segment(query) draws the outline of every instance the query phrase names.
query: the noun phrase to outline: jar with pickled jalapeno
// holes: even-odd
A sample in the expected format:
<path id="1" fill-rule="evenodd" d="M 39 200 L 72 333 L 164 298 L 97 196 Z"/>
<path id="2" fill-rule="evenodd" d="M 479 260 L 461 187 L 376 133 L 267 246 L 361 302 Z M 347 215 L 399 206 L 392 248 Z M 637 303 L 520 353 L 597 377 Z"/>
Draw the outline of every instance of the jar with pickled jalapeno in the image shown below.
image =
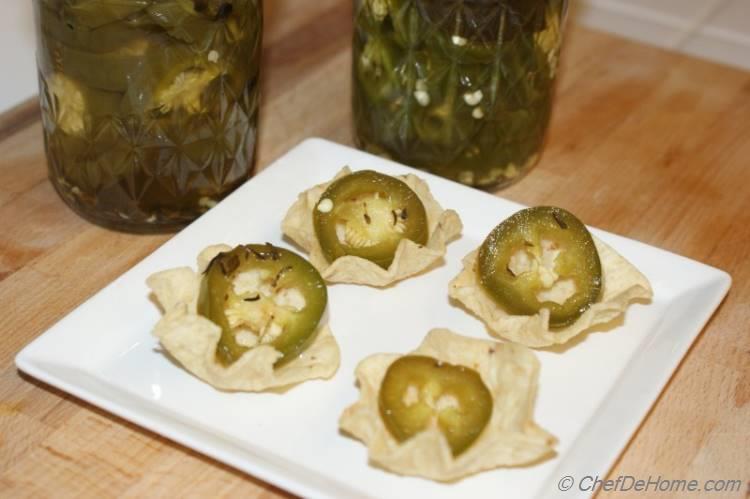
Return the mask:
<path id="1" fill-rule="evenodd" d="M 353 111 L 358 145 L 367 150 L 472 186 L 490 188 L 509 184 L 531 168 L 538 160 L 549 118 L 567 0 L 356 0 L 355 5 L 355 24 L 353 50 Z"/>
<path id="2" fill-rule="evenodd" d="M 161 231 L 183 226 L 218 202 L 251 175 L 257 130 L 259 69 L 262 29 L 262 6 L 260 0 L 34 0 L 38 43 L 37 55 L 44 136 L 51 182 L 64 200 L 82 216 L 108 227 L 139 232 Z"/>

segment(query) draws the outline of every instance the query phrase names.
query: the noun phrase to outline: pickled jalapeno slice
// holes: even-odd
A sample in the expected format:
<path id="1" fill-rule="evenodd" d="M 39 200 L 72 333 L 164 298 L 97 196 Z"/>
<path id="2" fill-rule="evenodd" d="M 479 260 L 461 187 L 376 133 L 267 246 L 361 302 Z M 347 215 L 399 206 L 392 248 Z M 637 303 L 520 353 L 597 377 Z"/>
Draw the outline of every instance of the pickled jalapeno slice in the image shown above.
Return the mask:
<path id="1" fill-rule="evenodd" d="M 602 273 L 599 255 L 591 235 L 583 223 L 565 209 L 543 206 L 521 210 L 498 225 L 488 236 L 480 248 L 478 256 L 478 272 L 481 285 L 498 304 L 511 314 L 524 315 L 534 315 L 542 309 L 548 309 L 550 313 L 549 327 L 563 327 L 571 324 L 587 310 L 599 297 L 602 285 Z"/>
<path id="2" fill-rule="evenodd" d="M 333 182 L 321 196 L 313 211 L 314 228 L 324 256 L 330 262 L 346 255 L 361 257 L 387 269 L 392 262 L 397 248 L 402 239 L 408 239 L 418 244 L 426 244 L 428 237 L 428 226 L 425 208 L 418 196 L 408 185 L 399 179 L 372 171 L 366 170 L 348 175 Z"/>
<path id="3" fill-rule="evenodd" d="M 449 364 L 427 356 L 409 355 L 400 358 L 390 365 L 381 384 L 379 399 L 379 411 L 387 429 L 396 440 L 403 442 L 428 428 L 435 423 L 447 439 L 453 455 L 457 456 L 469 448 L 479 436 L 489 421 L 492 413 L 493 402 L 491 393 L 477 372 L 465 366 Z"/>
<path id="4" fill-rule="evenodd" d="M 268 344 L 283 354 L 274 366 L 278 367 L 297 357 L 312 341 L 327 303 L 327 291 L 324 281 L 316 269 L 308 262 L 293 252 L 270 245 L 253 245 L 239 245 L 231 251 L 220 253 L 211 261 L 202 278 L 198 303 L 198 313 L 221 327 L 222 333 L 217 347 L 216 358 L 220 364 L 227 366 L 236 361 L 241 355 L 254 346 Z"/>

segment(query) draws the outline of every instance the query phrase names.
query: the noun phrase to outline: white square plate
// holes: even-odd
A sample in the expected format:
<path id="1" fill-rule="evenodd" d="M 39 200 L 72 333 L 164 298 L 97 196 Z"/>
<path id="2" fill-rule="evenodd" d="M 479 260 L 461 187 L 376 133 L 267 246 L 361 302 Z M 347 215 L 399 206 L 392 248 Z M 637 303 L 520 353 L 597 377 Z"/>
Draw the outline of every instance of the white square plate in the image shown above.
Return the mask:
<path id="1" fill-rule="evenodd" d="M 593 333 L 564 352 L 538 351 L 542 367 L 536 410 L 536 421 L 559 438 L 558 455 L 536 466 L 491 471 L 448 485 L 398 476 L 367 465 L 367 450 L 360 442 L 340 435 L 336 425 L 341 412 L 358 398 L 353 372 L 360 359 L 375 352 L 407 352 L 416 347 L 431 328 L 444 327 L 478 338 L 489 338 L 482 323 L 448 302 L 447 282 L 459 272 L 461 257 L 479 245 L 492 227 L 523 206 L 419 171 L 442 206 L 457 209 L 465 225 L 463 237 L 450 244 L 444 266 L 384 290 L 346 284 L 329 287 L 330 324 L 343 352 L 340 369 L 332 380 L 306 382 L 282 394 L 220 393 L 165 358 L 150 331 L 161 314 L 149 299 L 145 279 L 153 272 L 176 266 L 194 265 L 196 254 L 207 245 L 220 242 L 233 244 L 268 241 L 288 247 L 280 231 L 280 220 L 301 191 L 332 178 L 343 165 L 401 175 L 414 171 L 406 167 L 326 140 L 312 139 L 303 142 L 27 346 L 15 359 L 20 370 L 153 431 L 292 492 L 309 497 L 546 497 L 555 493 L 561 477 L 604 476 L 672 374 L 689 347 L 728 290 L 731 280 L 727 273 L 638 242 L 594 229 L 594 233 L 631 261 L 650 279 L 655 293 L 652 304 L 630 306 L 623 325 L 605 333 Z M 566 497 L 589 495 L 575 485 Z"/>

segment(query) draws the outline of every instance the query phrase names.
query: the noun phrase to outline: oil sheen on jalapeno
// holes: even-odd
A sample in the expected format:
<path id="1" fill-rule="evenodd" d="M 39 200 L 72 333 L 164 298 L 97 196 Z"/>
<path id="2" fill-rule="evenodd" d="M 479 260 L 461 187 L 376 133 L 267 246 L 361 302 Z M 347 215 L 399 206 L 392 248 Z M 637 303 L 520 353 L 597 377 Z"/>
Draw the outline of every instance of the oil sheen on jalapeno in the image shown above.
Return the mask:
<path id="1" fill-rule="evenodd" d="M 418 244 L 426 244 L 428 237 L 428 227 L 425 209 L 417 194 L 404 182 L 396 178 L 368 170 L 363 170 L 343 177 L 333 182 L 321 196 L 314 210 L 313 218 L 316 235 L 326 259 L 331 262 L 342 256 L 349 255 L 365 258 L 385 269 L 392 263 L 397 247 L 402 239 L 408 239 Z"/>
<path id="2" fill-rule="evenodd" d="M 541 206 L 521 210 L 498 225 L 488 236 L 480 248 L 478 258 L 478 271 L 481 284 L 497 303 L 510 313 L 521 315 L 532 315 L 546 308 L 550 311 L 549 327 L 564 327 L 574 322 L 599 298 L 602 284 L 601 264 L 595 244 L 585 225 L 568 211 L 557 207 Z"/>
<path id="3" fill-rule="evenodd" d="M 396 440 L 402 443 L 436 423 L 438 427 L 445 436 L 454 456 L 461 454 L 477 439 L 489 421 L 492 413 L 493 402 L 491 393 L 477 372 L 467 367 L 441 362 L 429 356 L 409 355 L 400 358 L 390 365 L 382 382 L 379 397 L 379 411 L 387 429 Z"/>
<path id="4" fill-rule="evenodd" d="M 297 357 L 312 341 L 327 303 L 327 291 L 324 281 L 316 269 L 307 261 L 293 252 L 267 244 L 263 245 L 239 245 L 232 250 L 218 254 L 211 262 L 203 275 L 198 302 L 198 313 L 220 326 L 222 330 L 216 353 L 217 360 L 224 366 L 232 364 L 246 351 L 256 345 L 269 344 L 284 355 L 275 363 L 278 367 Z"/>

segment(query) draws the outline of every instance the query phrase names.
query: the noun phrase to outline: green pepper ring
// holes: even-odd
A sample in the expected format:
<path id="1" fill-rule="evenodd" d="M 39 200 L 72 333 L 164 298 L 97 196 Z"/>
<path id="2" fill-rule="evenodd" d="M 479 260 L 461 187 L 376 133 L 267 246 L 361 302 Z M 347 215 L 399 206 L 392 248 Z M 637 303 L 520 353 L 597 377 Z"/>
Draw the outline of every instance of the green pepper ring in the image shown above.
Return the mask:
<path id="1" fill-rule="evenodd" d="M 398 442 L 404 442 L 428 427 L 432 418 L 436 417 L 438 426 L 448 441 L 453 455 L 457 456 L 469 448 L 481 434 L 491 418 L 493 403 L 492 395 L 478 373 L 468 367 L 441 362 L 431 357 L 419 355 L 408 355 L 399 358 L 390 365 L 382 381 L 379 396 L 379 412 L 388 431 Z M 440 408 L 440 399 L 447 396 L 452 400 L 447 408 Z M 426 401 L 424 396 L 433 397 L 433 401 Z"/>
<path id="2" fill-rule="evenodd" d="M 250 348 L 239 344 L 226 316 L 226 301 L 239 299 L 232 288 L 235 277 L 244 271 L 255 269 L 267 270 L 273 277 L 273 289 L 298 288 L 305 300 L 305 307 L 300 311 L 286 314 L 287 322 L 283 324 L 283 333 L 269 344 L 282 354 L 274 366 L 279 367 L 298 357 L 313 341 L 327 304 L 327 289 L 324 281 L 318 272 L 308 261 L 291 251 L 268 244 L 239 245 L 230 251 L 218 254 L 209 264 L 202 278 L 197 309 L 198 313 L 218 325 L 222 330 L 216 353 L 217 362 L 229 366 Z M 256 301 L 262 297 L 246 297 L 243 301 Z"/>
<path id="3" fill-rule="evenodd" d="M 418 196 L 406 183 L 396 178 L 369 170 L 363 170 L 351 174 L 332 182 L 321 196 L 313 211 L 313 220 L 316 236 L 326 259 L 331 262 L 343 256 L 350 255 L 364 258 L 386 269 L 391 265 L 397 248 L 402 239 L 407 239 L 422 245 L 427 243 L 429 230 L 425 208 Z M 362 225 L 360 217 L 364 217 L 364 223 L 368 226 L 373 221 L 367 211 L 367 205 L 360 209 L 359 200 L 374 195 L 382 197 L 390 212 L 384 215 L 392 222 L 393 227 L 403 226 L 402 233 L 388 231 L 381 227 L 377 235 L 381 237 L 372 244 L 361 247 L 350 245 L 340 239 L 340 234 L 337 229 L 341 224 L 356 227 L 357 221 Z M 329 210 L 322 203 L 332 203 Z"/>
<path id="4" fill-rule="evenodd" d="M 490 296 L 509 313 L 520 315 L 534 315 L 544 307 L 550 311 L 549 327 L 556 328 L 568 326 L 577 320 L 600 296 L 602 285 L 602 270 L 597 248 L 586 226 L 568 211 L 555 207 L 541 206 L 522 210 L 502 222 L 490 232 L 479 250 L 477 264 L 480 283 Z M 537 294 L 545 289 L 538 275 L 532 272 L 515 275 L 509 268 L 511 257 L 520 251 L 527 251 L 539 259 L 543 240 L 551 241 L 561 250 L 553 265 L 560 279 L 571 279 L 575 285 L 574 293 L 562 304 L 551 301 L 540 301 Z"/>

